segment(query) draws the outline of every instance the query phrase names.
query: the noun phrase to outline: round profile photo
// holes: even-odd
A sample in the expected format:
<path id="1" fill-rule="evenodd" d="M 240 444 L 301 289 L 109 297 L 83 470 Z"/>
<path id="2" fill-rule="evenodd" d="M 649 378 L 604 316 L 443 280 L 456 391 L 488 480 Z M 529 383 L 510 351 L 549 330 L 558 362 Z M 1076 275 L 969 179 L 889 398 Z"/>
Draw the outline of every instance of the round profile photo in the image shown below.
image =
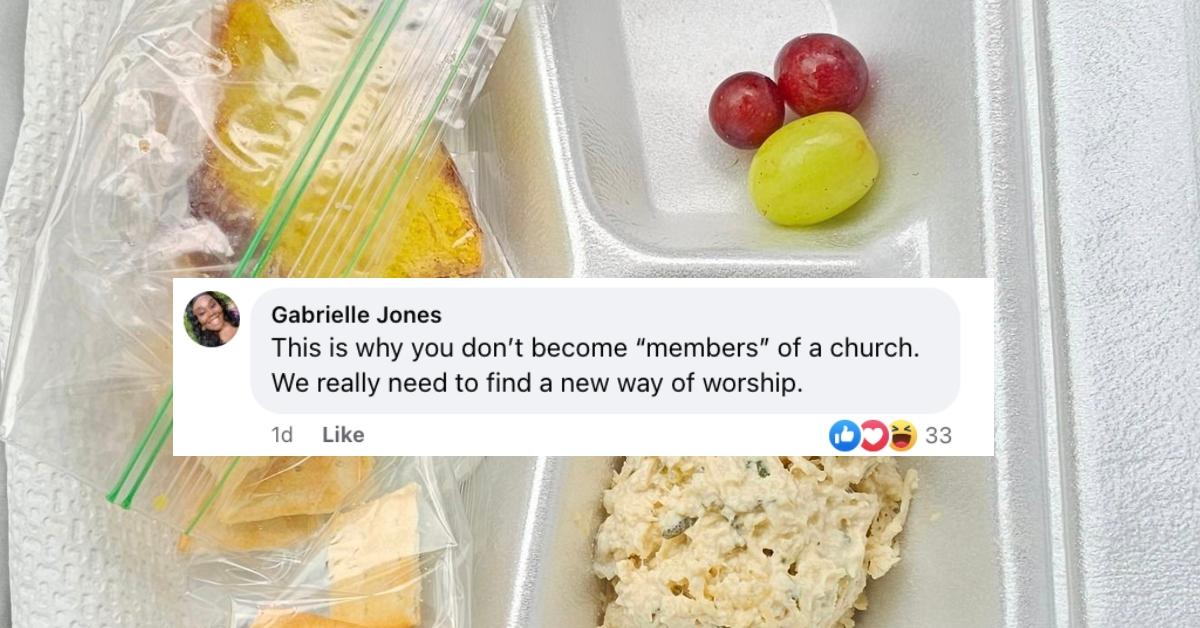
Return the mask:
<path id="1" fill-rule="evenodd" d="M 184 316 L 185 328 L 189 337 L 201 346 L 216 347 L 226 344 L 236 335 L 240 324 L 240 316 L 236 305 L 231 298 L 223 293 L 214 291 L 206 291 L 195 296 L 188 302 Z"/>

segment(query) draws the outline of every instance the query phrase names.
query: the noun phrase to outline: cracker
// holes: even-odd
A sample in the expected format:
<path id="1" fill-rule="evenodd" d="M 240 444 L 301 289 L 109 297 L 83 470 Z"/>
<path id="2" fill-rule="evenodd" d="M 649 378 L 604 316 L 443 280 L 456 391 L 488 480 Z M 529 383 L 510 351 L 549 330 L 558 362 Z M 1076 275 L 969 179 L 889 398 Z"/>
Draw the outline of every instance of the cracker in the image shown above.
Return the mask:
<path id="1" fill-rule="evenodd" d="M 373 467 L 373 457 L 279 457 L 270 459 L 268 464 L 248 474 L 231 490 L 227 490 L 217 510 L 217 520 L 228 525 L 300 515 L 320 515 L 333 513 L 348 494 L 363 482 Z"/>
<path id="2" fill-rule="evenodd" d="M 253 551 L 286 547 L 296 543 L 316 533 L 327 520 L 327 516 L 307 515 L 296 515 L 284 517 L 227 525 L 214 521 L 203 525 L 197 536 L 219 548 L 234 551 Z M 185 552 L 190 548 L 190 539 L 185 535 L 180 542 L 180 549 Z"/>
<path id="3" fill-rule="evenodd" d="M 267 610 L 260 613 L 250 628 L 357 628 L 355 625 L 313 614 L 286 610 Z"/>
<path id="4" fill-rule="evenodd" d="M 397 491 L 335 516 L 331 521 L 332 538 L 327 552 L 329 576 L 334 594 L 359 596 L 331 605 L 330 616 L 336 619 L 370 627 L 409 628 L 420 624 L 421 575 L 419 558 L 418 505 L 419 490 L 417 484 L 409 484 Z"/>

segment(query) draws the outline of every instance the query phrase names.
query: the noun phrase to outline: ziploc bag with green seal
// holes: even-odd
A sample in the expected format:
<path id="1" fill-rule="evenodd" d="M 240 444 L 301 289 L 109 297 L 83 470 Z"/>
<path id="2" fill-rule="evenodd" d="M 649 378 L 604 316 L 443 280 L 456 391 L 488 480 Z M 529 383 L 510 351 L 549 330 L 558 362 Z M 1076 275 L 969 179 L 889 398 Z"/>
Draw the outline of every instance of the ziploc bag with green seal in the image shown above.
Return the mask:
<path id="1" fill-rule="evenodd" d="M 393 458 L 381 461 L 369 480 L 349 494 L 320 531 L 286 552 L 239 553 L 195 551 L 188 566 L 188 625 L 220 627 L 237 626 L 260 628 L 383 626 L 398 628 L 414 626 L 469 626 L 469 597 L 471 544 L 461 490 L 450 467 L 452 461 L 442 458 Z"/>
<path id="2" fill-rule="evenodd" d="M 195 536 L 204 536 L 209 518 L 228 512 L 229 500 L 259 500 L 263 513 L 237 515 L 217 523 L 253 527 L 259 516 L 299 517 L 288 534 L 300 535 L 333 509 L 340 498 L 371 471 L 357 459 L 306 459 L 279 469 L 262 460 L 172 458 L 171 323 L 185 313 L 170 311 L 171 278 L 186 276 L 287 277 L 466 277 L 504 272 L 442 139 L 447 128 L 458 126 L 515 17 L 517 0 L 138 0 L 131 4 L 108 47 L 105 61 L 81 108 L 47 217 L 19 287 L 3 395 L 4 440 L 96 486 L 115 504 L 144 511 Z M 316 512 L 292 512 L 271 497 L 287 490 L 309 496 Z M 241 535 L 260 545 L 289 541 L 274 528 Z M 221 303 L 228 323 L 238 323 L 230 305 Z"/>

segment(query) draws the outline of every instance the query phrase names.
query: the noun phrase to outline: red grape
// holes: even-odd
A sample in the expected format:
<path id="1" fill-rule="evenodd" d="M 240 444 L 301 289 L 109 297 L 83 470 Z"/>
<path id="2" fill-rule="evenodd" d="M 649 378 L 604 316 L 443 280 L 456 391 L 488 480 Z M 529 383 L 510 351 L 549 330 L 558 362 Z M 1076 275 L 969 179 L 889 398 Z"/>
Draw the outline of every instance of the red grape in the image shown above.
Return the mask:
<path id="1" fill-rule="evenodd" d="M 820 112 L 835 111 L 850 113 L 859 106 L 866 94 L 868 87 L 868 67 L 861 53 L 845 39 L 831 34 L 808 34 L 793 39 L 782 48 L 776 60 L 775 72 L 779 87 L 789 107 L 801 117 Z"/>
<path id="2" fill-rule="evenodd" d="M 710 102 L 709 115 L 713 129 L 727 143 L 737 148 L 750 149 L 759 147 L 769 136 L 782 127 L 785 113 L 784 100 L 776 83 L 766 76 L 752 72 L 743 72 L 729 77 L 717 87 Z"/>

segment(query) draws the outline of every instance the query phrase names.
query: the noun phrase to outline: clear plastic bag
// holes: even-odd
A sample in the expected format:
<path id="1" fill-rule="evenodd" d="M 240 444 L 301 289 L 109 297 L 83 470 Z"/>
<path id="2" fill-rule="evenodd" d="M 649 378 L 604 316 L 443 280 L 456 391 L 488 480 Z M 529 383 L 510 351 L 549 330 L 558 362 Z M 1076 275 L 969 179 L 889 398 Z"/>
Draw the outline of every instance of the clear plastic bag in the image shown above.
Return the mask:
<path id="1" fill-rule="evenodd" d="M 469 626 L 470 545 L 462 499 L 453 473 L 454 459 L 381 459 L 369 478 L 340 504 L 339 508 L 322 523 L 318 532 L 289 548 L 246 552 L 215 551 L 202 545 L 190 549 L 195 555 L 189 567 L 190 620 L 197 626 L 253 626 L 257 628 L 383 626 L 390 628 Z"/>
<path id="2" fill-rule="evenodd" d="M 179 459 L 171 457 L 170 280 L 178 276 L 471 276 L 504 274 L 506 266 L 478 221 L 474 205 L 442 140 L 446 131 L 461 126 L 467 109 L 514 19 L 518 0 L 141 0 L 130 3 L 108 49 L 106 60 L 80 111 L 49 212 L 19 286 L 3 396 L 3 438 L 105 491 L 109 500 L 174 524 L 201 540 L 212 529 L 205 520 L 236 495 L 237 485 L 261 469 L 234 459 Z M 342 468 L 313 472 L 312 490 L 323 486 L 346 492 Z"/>

